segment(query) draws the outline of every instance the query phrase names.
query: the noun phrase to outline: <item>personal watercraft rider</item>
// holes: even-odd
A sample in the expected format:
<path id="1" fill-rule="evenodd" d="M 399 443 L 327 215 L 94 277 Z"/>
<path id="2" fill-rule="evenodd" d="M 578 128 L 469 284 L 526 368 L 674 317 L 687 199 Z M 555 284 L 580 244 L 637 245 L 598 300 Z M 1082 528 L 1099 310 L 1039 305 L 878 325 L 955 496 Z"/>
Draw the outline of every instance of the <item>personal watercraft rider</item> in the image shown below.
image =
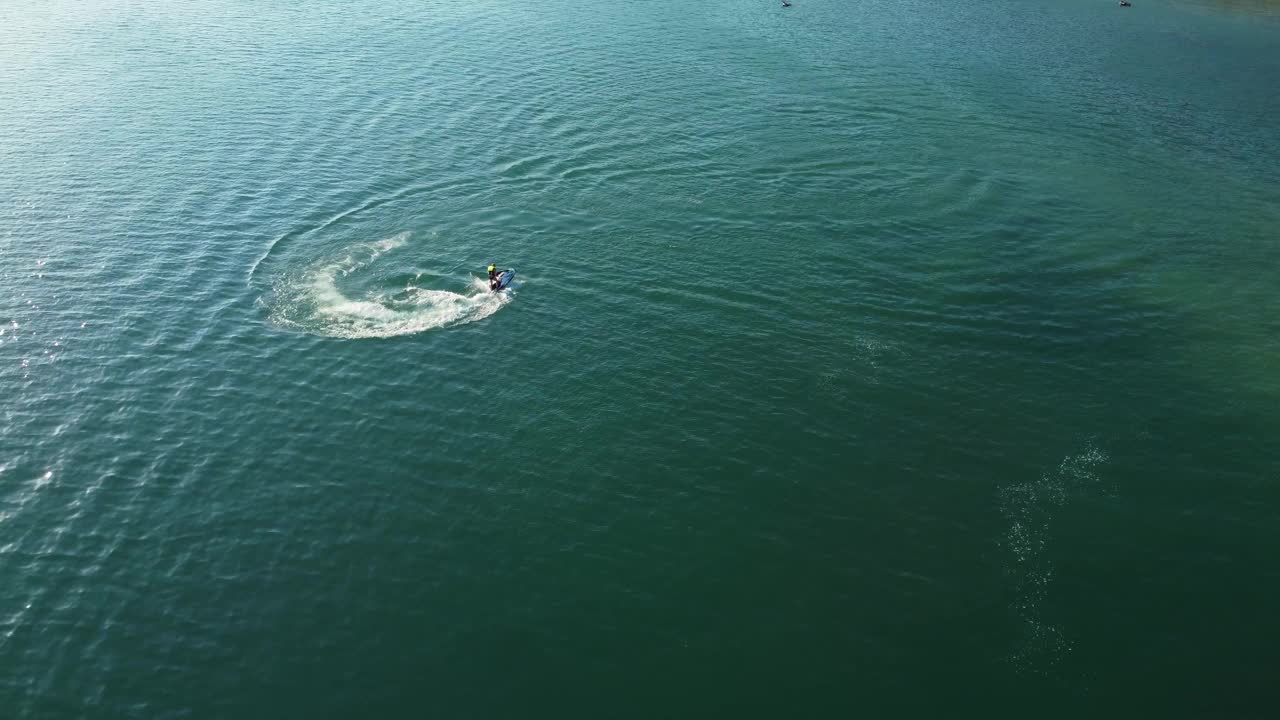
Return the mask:
<path id="1" fill-rule="evenodd" d="M 489 281 L 491 290 L 496 290 L 499 282 L 497 269 L 495 265 L 491 263 L 487 267 Z"/>

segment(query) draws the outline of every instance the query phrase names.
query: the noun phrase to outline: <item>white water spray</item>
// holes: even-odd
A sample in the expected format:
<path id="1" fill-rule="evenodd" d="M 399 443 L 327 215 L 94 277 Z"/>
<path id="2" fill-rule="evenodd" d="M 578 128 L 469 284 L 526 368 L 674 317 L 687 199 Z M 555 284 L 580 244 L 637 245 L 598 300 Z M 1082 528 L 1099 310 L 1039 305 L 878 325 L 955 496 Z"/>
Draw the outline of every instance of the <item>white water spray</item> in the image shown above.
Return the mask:
<path id="1" fill-rule="evenodd" d="M 390 337 L 417 333 L 432 329 L 474 322 L 492 315 L 511 299 L 510 291 L 491 293 L 484 279 L 472 278 L 470 292 L 465 293 L 416 287 L 415 281 L 394 289 L 375 287 L 360 293 L 345 288 L 358 274 L 371 269 L 379 258 L 408 244 L 409 233 L 405 232 L 380 241 L 360 244 L 344 249 L 339 259 L 327 259 L 311 265 L 299 273 L 284 276 L 276 283 L 270 318 L 275 324 L 329 337 L 352 338 Z"/>

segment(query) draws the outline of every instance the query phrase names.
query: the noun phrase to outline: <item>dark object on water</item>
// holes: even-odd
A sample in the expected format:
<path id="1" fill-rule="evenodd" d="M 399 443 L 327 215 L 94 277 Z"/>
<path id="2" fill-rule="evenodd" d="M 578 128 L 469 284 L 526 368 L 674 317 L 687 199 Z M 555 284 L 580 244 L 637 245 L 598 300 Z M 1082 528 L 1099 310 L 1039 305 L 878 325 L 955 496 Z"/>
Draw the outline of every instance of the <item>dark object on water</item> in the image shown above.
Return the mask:
<path id="1" fill-rule="evenodd" d="M 1120 0 L 1119 5 L 1119 6 L 1124 7 L 1130 7 L 1131 3 L 1126 0 Z"/>
<path id="2" fill-rule="evenodd" d="M 791 3 L 786 0 L 782 0 L 782 7 L 791 7 Z"/>

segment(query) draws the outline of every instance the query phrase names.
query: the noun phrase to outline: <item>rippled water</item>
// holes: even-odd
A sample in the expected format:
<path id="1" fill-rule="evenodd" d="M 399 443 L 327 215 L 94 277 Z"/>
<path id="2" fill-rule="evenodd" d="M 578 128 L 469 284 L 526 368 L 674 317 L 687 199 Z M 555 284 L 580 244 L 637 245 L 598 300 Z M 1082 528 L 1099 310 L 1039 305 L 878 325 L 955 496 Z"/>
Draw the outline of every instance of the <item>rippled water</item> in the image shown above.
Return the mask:
<path id="1" fill-rule="evenodd" d="M 1274 706 L 1279 477 L 1280 23 L 1267 2 L 958 2 L 675 0 L 576 2 L 104 2 L 0 3 L 0 717 L 14 718 L 720 716 L 871 716 L 1156 714 L 1167 717 L 1265 717 Z M 481 275 L 490 262 L 520 271 L 513 289 L 491 295 Z"/>

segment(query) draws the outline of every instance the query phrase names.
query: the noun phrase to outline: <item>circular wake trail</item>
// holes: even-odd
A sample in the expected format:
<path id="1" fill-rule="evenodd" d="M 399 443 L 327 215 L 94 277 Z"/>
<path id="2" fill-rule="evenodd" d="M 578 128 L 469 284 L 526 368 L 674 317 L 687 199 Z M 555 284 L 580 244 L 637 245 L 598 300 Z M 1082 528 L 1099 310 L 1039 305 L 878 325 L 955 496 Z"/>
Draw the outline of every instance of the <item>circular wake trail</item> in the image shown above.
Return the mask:
<path id="1" fill-rule="evenodd" d="M 375 272 L 380 265 L 379 259 L 407 244 L 409 235 L 405 232 L 373 243 L 363 243 L 344 249 L 339 257 L 320 261 L 299 272 L 283 275 L 275 285 L 269 320 L 275 324 L 322 336 L 342 338 L 383 338 L 417 333 L 432 329 L 474 322 L 492 315 L 510 300 L 510 292 L 491 293 L 484 279 L 473 278 L 468 292 L 419 288 L 413 283 L 393 289 L 378 283 Z M 367 275 L 374 275 L 372 285 L 368 285 Z"/>

